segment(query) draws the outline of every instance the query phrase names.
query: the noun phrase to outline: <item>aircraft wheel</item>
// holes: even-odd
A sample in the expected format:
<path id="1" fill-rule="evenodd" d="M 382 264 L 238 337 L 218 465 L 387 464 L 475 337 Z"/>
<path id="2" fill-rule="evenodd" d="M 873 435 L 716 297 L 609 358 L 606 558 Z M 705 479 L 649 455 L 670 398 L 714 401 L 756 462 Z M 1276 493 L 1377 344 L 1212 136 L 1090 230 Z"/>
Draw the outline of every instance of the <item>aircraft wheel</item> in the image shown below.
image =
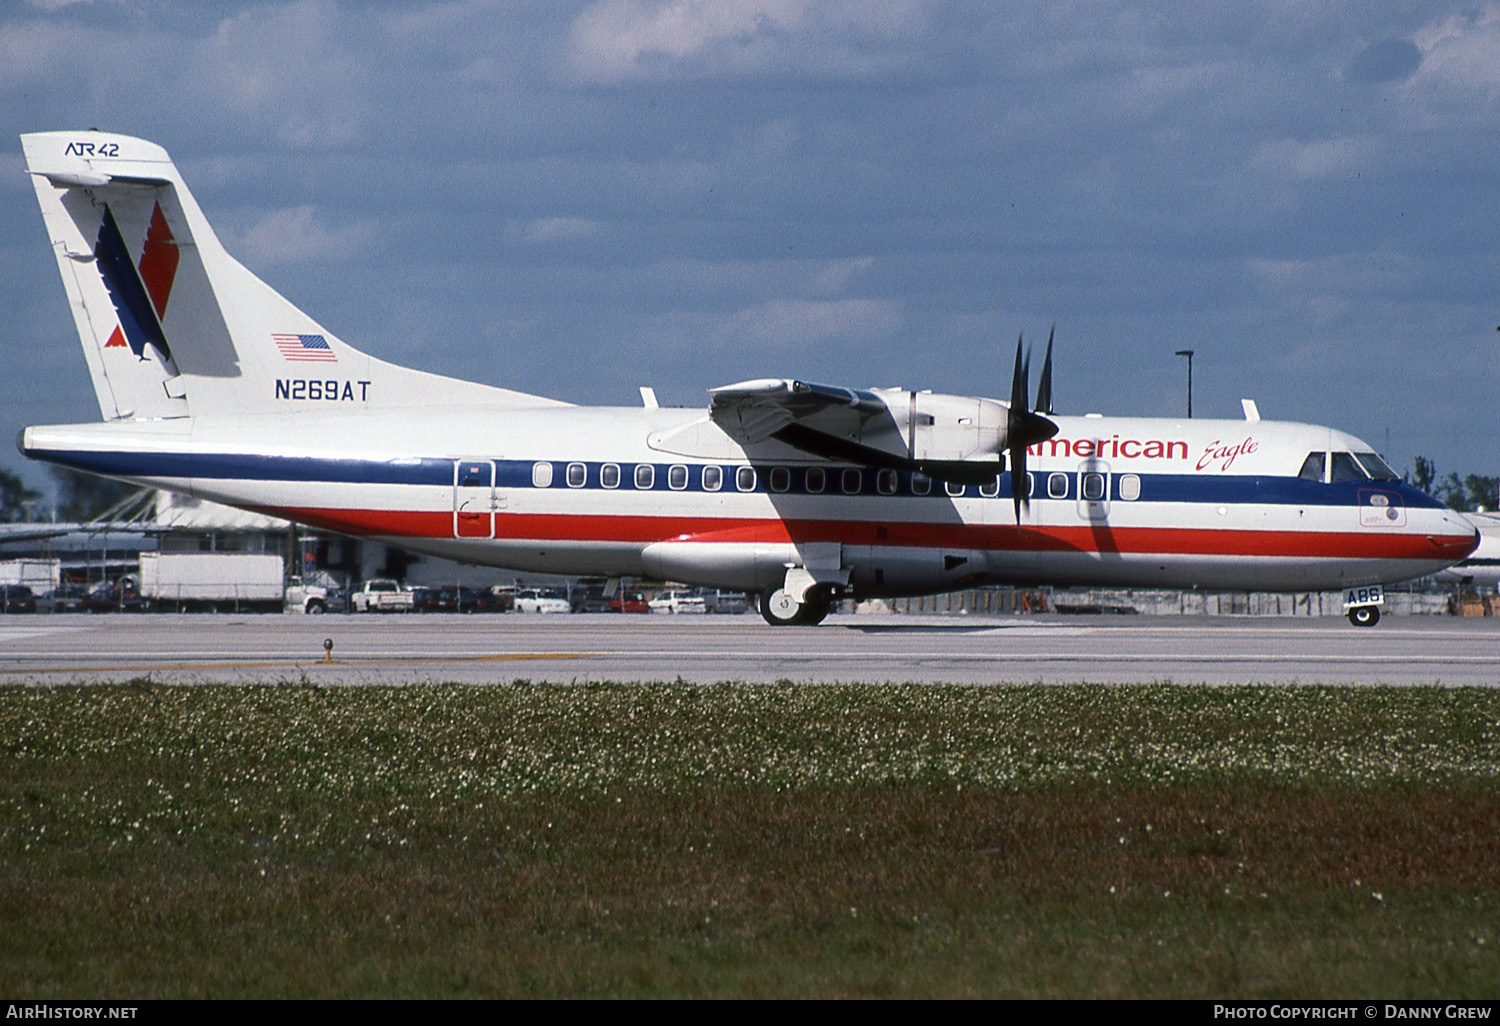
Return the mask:
<path id="1" fill-rule="evenodd" d="M 832 605 L 832 599 L 827 589 L 819 587 L 809 591 L 806 595 L 802 607 L 799 623 L 810 625 L 816 625 L 822 622 L 830 612 Z"/>
<path id="2" fill-rule="evenodd" d="M 1359 627 L 1365 627 L 1374 626 L 1380 620 L 1380 609 L 1376 606 L 1358 606 L 1350 609 L 1347 614 L 1349 620 L 1352 625 Z"/>
<path id="3" fill-rule="evenodd" d="M 760 599 L 760 610 L 764 619 L 773 626 L 795 625 L 803 622 L 802 618 L 804 607 L 780 588 L 768 591 L 762 591 Z"/>

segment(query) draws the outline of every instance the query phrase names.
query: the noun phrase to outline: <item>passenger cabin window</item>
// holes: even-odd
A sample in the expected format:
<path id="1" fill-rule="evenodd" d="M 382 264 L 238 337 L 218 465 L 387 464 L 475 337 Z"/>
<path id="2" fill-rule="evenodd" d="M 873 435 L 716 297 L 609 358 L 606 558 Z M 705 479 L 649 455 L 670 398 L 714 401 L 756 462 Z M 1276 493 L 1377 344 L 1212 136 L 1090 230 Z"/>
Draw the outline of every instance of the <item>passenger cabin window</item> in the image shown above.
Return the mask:
<path id="1" fill-rule="evenodd" d="M 1325 452 L 1310 452 L 1305 459 L 1298 476 L 1301 479 L 1318 482 L 1323 482 L 1325 475 Z"/>
<path id="2" fill-rule="evenodd" d="M 980 487 L 980 495 L 986 497 L 992 498 L 998 496 L 999 492 L 999 480 L 997 476 L 995 479 L 985 484 Z"/>
<path id="3" fill-rule="evenodd" d="M 688 470 L 686 466 L 680 465 L 674 465 L 669 468 L 668 477 L 669 488 L 673 490 L 683 490 L 687 487 L 688 479 Z"/>
<path id="4" fill-rule="evenodd" d="M 600 478 L 602 487 L 609 489 L 618 488 L 621 478 L 619 465 L 611 463 L 601 465 Z"/>
<path id="5" fill-rule="evenodd" d="M 964 495 L 966 490 L 966 485 L 948 481 L 945 484 L 945 490 L 947 495 L 953 497 L 960 497 Z"/>
<path id="6" fill-rule="evenodd" d="M 910 482 L 912 494 L 920 496 L 924 496 L 930 494 L 932 482 L 930 477 L 925 474 L 918 472 L 914 472 L 911 476 Z"/>
<path id="7" fill-rule="evenodd" d="M 826 471 L 822 468 L 814 467 L 807 469 L 805 477 L 805 484 L 807 492 L 811 494 L 820 494 L 826 489 Z"/>
<path id="8" fill-rule="evenodd" d="M 533 465 L 532 472 L 532 482 L 534 487 L 541 488 L 547 488 L 551 486 L 553 479 L 553 468 L 551 462 L 538 462 Z"/>
<path id="9" fill-rule="evenodd" d="M 1119 498 L 1125 501 L 1135 501 L 1140 497 L 1141 487 L 1141 480 L 1139 476 L 1134 474 L 1125 474 L 1120 477 L 1118 488 Z"/>
<path id="10" fill-rule="evenodd" d="M 790 486 L 791 474 L 789 469 L 785 467 L 773 467 L 769 476 L 769 487 L 774 492 L 786 492 Z"/>
<path id="11" fill-rule="evenodd" d="M 634 480 L 636 489 L 649 490 L 654 486 L 654 466 L 650 464 L 637 464 L 634 473 Z"/>
<path id="12" fill-rule="evenodd" d="M 717 466 L 704 466 L 702 473 L 702 486 L 705 491 L 718 491 L 722 486 L 722 469 Z"/>
<path id="13" fill-rule="evenodd" d="M 1068 494 L 1068 479 L 1065 473 L 1050 473 L 1047 488 L 1049 498 L 1058 499 L 1066 498 Z"/>
<path id="14" fill-rule="evenodd" d="M 1082 474 L 1082 495 L 1085 500 L 1096 501 L 1103 499 L 1105 494 L 1105 479 L 1103 474 L 1092 472 Z"/>
<path id="15" fill-rule="evenodd" d="M 847 494 L 856 494 L 860 492 L 862 485 L 862 473 L 858 469 L 850 468 L 843 471 L 841 479 L 842 490 Z"/>
<path id="16" fill-rule="evenodd" d="M 883 469 L 877 472 L 877 489 L 881 495 L 891 495 L 896 492 L 898 483 L 898 475 L 896 471 L 891 469 Z"/>
<path id="17" fill-rule="evenodd" d="M 569 488 L 580 488 L 586 483 L 586 466 L 582 463 L 573 462 L 567 465 L 566 472 L 566 482 Z"/>
<path id="18" fill-rule="evenodd" d="M 736 476 L 736 486 L 740 492 L 749 492 L 754 490 L 756 486 L 756 472 L 753 467 L 743 466 L 737 469 Z"/>

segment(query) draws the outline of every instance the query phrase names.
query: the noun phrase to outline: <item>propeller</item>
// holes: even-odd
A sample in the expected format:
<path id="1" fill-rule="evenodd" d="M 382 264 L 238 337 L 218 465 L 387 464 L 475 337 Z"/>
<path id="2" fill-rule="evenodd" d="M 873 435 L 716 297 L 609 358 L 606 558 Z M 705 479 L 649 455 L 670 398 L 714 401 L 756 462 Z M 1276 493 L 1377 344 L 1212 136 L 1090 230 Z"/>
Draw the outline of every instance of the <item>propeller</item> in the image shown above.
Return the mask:
<path id="1" fill-rule="evenodd" d="M 1049 334 L 1043 368 L 1040 377 L 1035 412 L 1046 415 L 1050 415 L 1054 412 L 1052 396 L 1052 355 L 1055 327 L 1055 322 L 1049 330 Z"/>
<path id="2" fill-rule="evenodd" d="M 1046 417 L 1027 408 L 1029 385 L 1029 354 L 1025 354 L 1022 338 L 1018 338 L 1008 417 L 1006 440 L 1014 510 L 1019 526 L 1023 507 L 1030 508 L 1026 474 L 1026 453 L 1029 446 L 1052 438 L 1059 430 L 1058 426 Z M 1038 409 L 1050 412 L 1051 402 L 1051 334 L 1038 395 Z"/>

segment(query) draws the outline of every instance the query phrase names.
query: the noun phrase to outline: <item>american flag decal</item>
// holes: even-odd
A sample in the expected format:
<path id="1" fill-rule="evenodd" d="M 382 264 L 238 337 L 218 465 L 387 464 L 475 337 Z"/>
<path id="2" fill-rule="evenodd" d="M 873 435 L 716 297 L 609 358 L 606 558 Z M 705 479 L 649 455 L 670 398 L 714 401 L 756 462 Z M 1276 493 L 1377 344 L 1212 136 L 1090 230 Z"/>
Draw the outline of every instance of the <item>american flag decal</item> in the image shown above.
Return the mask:
<path id="1" fill-rule="evenodd" d="M 323 336 L 319 334 L 272 334 L 272 338 L 286 360 L 296 362 L 337 362 L 337 357 Z"/>

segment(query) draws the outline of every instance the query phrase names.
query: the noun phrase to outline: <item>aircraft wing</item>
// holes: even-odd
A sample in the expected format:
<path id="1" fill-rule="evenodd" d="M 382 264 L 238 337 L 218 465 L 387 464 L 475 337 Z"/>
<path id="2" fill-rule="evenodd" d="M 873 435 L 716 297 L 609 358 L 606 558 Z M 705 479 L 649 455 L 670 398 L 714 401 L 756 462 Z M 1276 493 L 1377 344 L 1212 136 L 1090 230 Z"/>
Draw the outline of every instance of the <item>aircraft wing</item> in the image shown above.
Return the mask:
<path id="1" fill-rule="evenodd" d="M 887 404 L 873 392 L 785 379 L 756 379 L 712 389 L 711 419 L 730 436 L 747 443 L 759 442 L 796 423 L 816 421 L 818 431 L 851 437 L 859 435 L 873 417 L 888 414 Z"/>

